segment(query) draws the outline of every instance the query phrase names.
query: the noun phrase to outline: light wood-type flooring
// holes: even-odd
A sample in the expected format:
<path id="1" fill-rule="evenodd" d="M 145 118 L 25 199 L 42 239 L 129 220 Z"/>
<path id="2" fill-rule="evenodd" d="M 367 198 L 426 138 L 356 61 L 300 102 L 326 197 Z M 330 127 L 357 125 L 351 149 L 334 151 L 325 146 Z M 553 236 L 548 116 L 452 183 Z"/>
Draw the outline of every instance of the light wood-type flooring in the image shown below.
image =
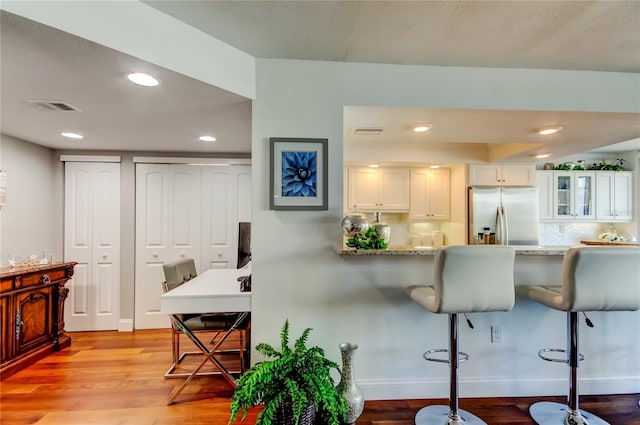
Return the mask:
<path id="1" fill-rule="evenodd" d="M 229 404 L 233 389 L 220 377 L 197 378 L 189 384 L 173 405 L 167 407 L 166 402 L 172 389 L 181 383 L 181 379 L 164 379 L 163 375 L 170 363 L 170 329 L 127 332 L 86 332 L 70 333 L 72 346 L 56 353 L 0 382 L 0 424 L 5 425 L 20 425 L 27 424 L 52 425 L 226 425 L 229 418 Z M 533 424 L 527 413 L 528 405 L 541 398 L 479 398 L 461 400 L 460 405 L 484 419 L 490 425 L 507 425 Z M 446 403 L 446 400 L 396 400 L 392 401 L 368 401 L 357 425 L 412 425 L 415 413 L 425 405 Z M 581 407 L 600 416 L 614 425 L 640 425 L 640 394 L 626 395 L 586 396 L 581 397 Z M 244 423 L 253 424 L 258 411 L 252 411 Z M 563 402 L 564 397 L 546 397 L 545 400 Z M 187 347 L 189 343 L 185 338 L 182 346 Z"/>

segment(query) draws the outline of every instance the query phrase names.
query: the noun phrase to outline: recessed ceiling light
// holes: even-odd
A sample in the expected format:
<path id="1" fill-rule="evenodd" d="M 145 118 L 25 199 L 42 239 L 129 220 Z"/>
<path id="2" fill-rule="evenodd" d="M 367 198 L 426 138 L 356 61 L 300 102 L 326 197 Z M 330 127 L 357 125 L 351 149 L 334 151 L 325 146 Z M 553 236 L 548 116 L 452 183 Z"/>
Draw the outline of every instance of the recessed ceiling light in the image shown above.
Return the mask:
<path id="1" fill-rule="evenodd" d="M 370 164 L 369 167 L 372 168 L 378 168 L 379 166 L 379 164 Z"/>
<path id="2" fill-rule="evenodd" d="M 132 82 L 139 85 L 147 87 L 154 87 L 160 84 L 159 80 L 148 74 L 144 73 L 135 72 L 127 74 L 127 78 Z"/>
<path id="3" fill-rule="evenodd" d="M 562 128 L 561 126 L 547 126 L 549 127 L 545 127 L 535 130 L 538 134 L 544 135 L 548 135 L 553 134 L 558 132 L 563 129 Z"/>
<path id="4" fill-rule="evenodd" d="M 62 132 L 61 135 L 68 138 L 77 139 L 83 139 L 83 135 L 75 133 L 69 132 Z"/>
<path id="5" fill-rule="evenodd" d="M 217 139 L 215 137 L 207 135 L 202 135 L 204 136 L 200 136 L 199 139 L 200 141 L 209 142 L 215 142 Z"/>
<path id="6" fill-rule="evenodd" d="M 433 127 L 430 125 L 418 125 L 413 127 L 413 131 L 416 132 L 424 132 L 428 131 Z"/>
<path id="7" fill-rule="evenodd" d="M 431 167 L 429 168 L 436 169 L 440 168 L 440 165 L 438 164 L 434 164 L 429 166 Z"/>
<path id="8" fill-rule="evenodd" d="M 537 154 L 536 153 L 535 158 L 542 159 L 550 157 L 553 154 L 549 153 L 546 153 L 542 154 Z"/>

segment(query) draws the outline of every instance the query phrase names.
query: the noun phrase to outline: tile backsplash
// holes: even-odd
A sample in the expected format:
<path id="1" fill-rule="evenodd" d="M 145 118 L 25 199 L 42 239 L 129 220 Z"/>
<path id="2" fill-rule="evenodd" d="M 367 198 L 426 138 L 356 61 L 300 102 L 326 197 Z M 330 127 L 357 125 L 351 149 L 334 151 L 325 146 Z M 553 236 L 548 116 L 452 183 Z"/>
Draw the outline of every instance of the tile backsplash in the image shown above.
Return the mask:
<path id="1" fill-rule="evenodd" d="M 549 223 L 541 222 L 538 227 L 539 245 L 544 246 L 570 246 L 580 244 L 580 240 L 597 240 L 599 234 L 608 230 L 612 223 L 569 223 Z M 438 222 L 409 222 L 408 214 L 390 213 L 382 213 L 382 220 L 391 226 L 390 245 L 432 245 L 431 235 L 433 231 L 441 231 L 447 233 L 445 229 L 451 229 Z M 627 230 L 624 223 L 618 223 L 614 225 L 620 235 L 627 236 L 632 235 Z M 368 223 L 374 222 L 373 213 L 366 213 Z M 445 244 L 451 243 L 445 233 L 444 238 Z"/>
<path id="2" fill-rule="evenodd" d="M 581 240 L 593 240 L 597 239 L 599 234 L 603 232 L 606 226 L 602 223 L 539 223 L 538 234 L 539 232 L 539 245 L 546 246 L 552 245 L 555 246 L 569 246 L 579 244 Z"/>

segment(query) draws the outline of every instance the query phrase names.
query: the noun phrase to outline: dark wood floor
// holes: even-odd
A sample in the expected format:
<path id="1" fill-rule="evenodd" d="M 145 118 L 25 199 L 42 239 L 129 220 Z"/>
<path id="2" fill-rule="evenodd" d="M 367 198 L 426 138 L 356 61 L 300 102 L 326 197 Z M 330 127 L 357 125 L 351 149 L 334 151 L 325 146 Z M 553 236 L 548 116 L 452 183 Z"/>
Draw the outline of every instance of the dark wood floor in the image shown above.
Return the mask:
<path id="1" fill-rule="evenodd" d="M 173 405 L 167 407 L 166 402 L 172 389 L 181 383 L 180 379 L 164 379 L 163 375 L 170 362 L 170 330 L 151 330 L 128 333 L 107 332 L 71 333 L 73 345 L 0 382 L 0 421 L 2 425 L 36 424 L 41 425 L 224 425 L 228 423 L 229 401 L 233 391 L 221 377 L 198 378 L 189 384 Z M 482 398 L 484 399 L 461 399 L 461 407 L 471 411 L 482 418 L 490 425 L 508 425 L 533 424 L 527 413 L 528 406 L 541 398 Z M 364 414 L 357 420 L 357 425 L 413 425 L 414 414 L 425 405 L 446 403 L 446 400 L 398 400 L 394 401 L 366 401 Z M 585 396 L 581 397 L 581 407 L 602 417 L 613 425 L 640 425 L 640 394 L 629 395 Z M 254 424 L 257 411 L 252 411 L 244 423 Z M 544 399 L 562 402 L 564 397 Z"/>

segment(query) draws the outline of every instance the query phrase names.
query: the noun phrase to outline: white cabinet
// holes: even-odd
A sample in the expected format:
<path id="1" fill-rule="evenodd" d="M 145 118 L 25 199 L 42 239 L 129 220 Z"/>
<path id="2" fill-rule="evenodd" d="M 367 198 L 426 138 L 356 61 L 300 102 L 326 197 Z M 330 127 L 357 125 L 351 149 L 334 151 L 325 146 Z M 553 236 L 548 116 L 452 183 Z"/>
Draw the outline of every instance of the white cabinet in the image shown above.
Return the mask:
<path id="1" fill-rule="evenodd" d="M 554 197 L 554 220 L 595 220 L 594 198 L 595 178 L 595 172 L 589 171 L 554 171 L 553 189 Z"/>
<path id="2" fill-rule="evenodd" d="M 538 190 L 538 203 L 539 211 L 538 213 L 540 221 L 553 220 L 554 216 L 554 193 L 553 189 L 554 175 L 554 171 L 536 171 L 536 186 Z"/>
<path id="3" fill-rule="evenodd" d="M 602 171 L 596 173 L 596 219 L 607 221 L 632 221 L 632 172 L 624 171 L 614 172 Z"/>
<path id="4" fill-rule="evenodd" d="M 410 197 L 409 220 L 449 220 L 450 216 L 450 171 L 447 169 L 417 169 L 411 170 L 410 179 Z"/>
<path id="5" fill-rule="evenodd" d="M 348 168 L 347 210 L 370 211 L 405 212 L 409 211 L 409 170 L 400 168 Z"/>
<path id="6" fill-rule="evenodd" d="M 531 187 L 535 185 L 535 165 L 523 164 L 473 164 L 469 166 L 469 186 L 510 186 Z"/>

